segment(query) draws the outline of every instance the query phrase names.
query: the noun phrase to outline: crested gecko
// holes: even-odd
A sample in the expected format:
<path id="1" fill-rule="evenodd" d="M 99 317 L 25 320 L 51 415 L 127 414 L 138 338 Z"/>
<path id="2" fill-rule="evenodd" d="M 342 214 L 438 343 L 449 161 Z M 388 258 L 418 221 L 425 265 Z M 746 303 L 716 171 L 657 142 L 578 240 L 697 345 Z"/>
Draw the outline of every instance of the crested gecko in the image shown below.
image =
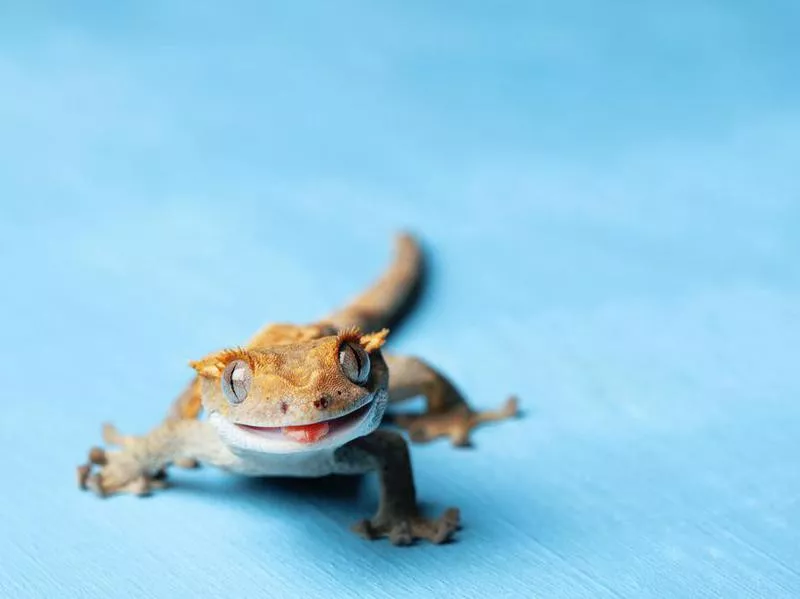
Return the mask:
<path id="1" fill-rule="evenodd" d="M 103 441 L 118 450 L 90 449 L 87 463 L 78 467 L 78 484 L 104 497 L 121 491 L 142 495 L 165 486 L 166 468 L 173 464 L 190 468 L 203 463 L 248 476 L 288 476 L 317 477 L 332 474 L 363 474 L 374 470 L 379 477 L 380 494 L 377 514 L 354 525 L 353 530 L 367 539 L 386 537 L 395 545 L 408 545 L 421 538 L 438 544 L 450 539 L 459 526 L 459 510 L 450 508 L 437 518 L 427 518 L 419 510 L 407 444 L 399 433 L 379 428 L 388 404 L 421 395 L 427 400 L 425 413 L 396 415 L 391 419 L 417 443 L 447 436 L 455 446 L 468 446 L 470 431 L 480 423 L 516 416 L 517 400 L 512 396 L 498 411 L 474 411 L 445 376 L 417 357 L 384 354 L 381 349 L 388 335 L 387 325 L 407 303 L 419 281 L 423 265 L 421 249 L 413 237 L 404 233 L 397 237 L 395 259 L 381 278 L 370 288 L 341 309 L 310 325 L 273 324 L 263 327 L 246 346 L 224 349 L 190 363 L 197 375 L 174 403 L 165 421 L 144 436 L 125 436 L 109 423 L 103 426 Z"/>

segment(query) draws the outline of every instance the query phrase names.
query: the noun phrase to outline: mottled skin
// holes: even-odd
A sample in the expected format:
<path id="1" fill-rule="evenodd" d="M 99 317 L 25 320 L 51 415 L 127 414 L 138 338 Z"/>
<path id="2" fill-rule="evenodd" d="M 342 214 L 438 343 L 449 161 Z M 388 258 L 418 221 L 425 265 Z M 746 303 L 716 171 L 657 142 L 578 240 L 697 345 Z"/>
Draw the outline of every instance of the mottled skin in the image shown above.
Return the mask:
<path id="1" fill-rule="evenodd" d="M 392 421 L 409 431 L 412 441 L 426 441 L 442 436 L 450 437 L 454 445 L 469 445 L 469 432 L 480 422 L 507 418 L 516 414 L 516 401 L 511 397 L 500 411 L 474 412 L 445 377 L 417 357 L 383 355 L 382 350 L 388 331 L 382 328 L 402 308 L 418 281 L 422 265 L 419 247 L 411 236 L 401 234 L 394 263 L 377 283 L 341 310 L 312 325 L 271 324 L 260 330 L 246 346 L 215 352 L 191 364 L 198 374 L 175 402 L 166 421 L 141 438 L 121 435 L 112 425 L 104 425 L 103 436 L 107 444 L 121 446 L 116 452 L 92 447 L 88 463 L 78 468 L 79 485 L 104 496 L 120 492 L 143 494 L 165 486 L 166 468 L 172 464 L 188 467 L 204 463 L 249 476 L 317 476 L 377 472 L 382 487 L 377 515 L 354 526 L 356 532 L 368 539 L 387 537 L 395 544 L 404 545 L 422 538 L 438 544 L 449 539 L 459 525 L 459 511 L 451 507 L 436 519 L 425 518 L 418 508 L 407 444 L 399 433 L 378 429 L 388 403 L 422 395 L 428 400 L 425 414 L 397 416 Z M 198 419 L 204 409 L 209 418 Z"/>

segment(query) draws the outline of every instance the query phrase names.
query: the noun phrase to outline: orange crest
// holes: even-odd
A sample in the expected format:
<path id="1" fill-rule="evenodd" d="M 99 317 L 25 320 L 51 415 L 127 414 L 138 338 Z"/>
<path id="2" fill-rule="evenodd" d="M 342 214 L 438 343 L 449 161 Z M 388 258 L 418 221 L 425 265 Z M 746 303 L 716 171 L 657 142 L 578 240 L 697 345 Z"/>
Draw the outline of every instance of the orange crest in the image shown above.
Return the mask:
<path id="1" fill-rule="evenodd" d="M 199 376 L 209 378 L 216 378 L 220 377 L 226 366 L 230 361 L 238 359 L 243 360 L 252 366 L 253 362 L 252 357 L 247 350 L 240 348 L 220 350 L 196 361 L 190 361 L 189 365 L 196 370 Z"/>

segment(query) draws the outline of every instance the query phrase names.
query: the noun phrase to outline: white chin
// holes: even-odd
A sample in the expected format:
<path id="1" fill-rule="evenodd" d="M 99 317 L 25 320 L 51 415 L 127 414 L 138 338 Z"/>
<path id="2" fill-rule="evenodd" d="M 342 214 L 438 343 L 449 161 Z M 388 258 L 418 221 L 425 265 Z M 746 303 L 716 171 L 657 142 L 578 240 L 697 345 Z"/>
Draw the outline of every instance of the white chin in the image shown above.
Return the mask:
<path id="1" fill-rule="evenodd" d="M 273 454 L 281 454 L 310 452 L 339 447 L 376 429 L 382 418 L 387 398 L 385 392 L 378 392 L 363 414 L 357 419 L 340 426 L 335 426 L 327 435 L 313 442 L 295 440 L 283 433 L 280 428 L 268 430 L 254 430 L 232 423 L 217 412 L 210 412 L 209 423 L 214 426 L 223 442 L 235 453 L 250 452 Z"/>

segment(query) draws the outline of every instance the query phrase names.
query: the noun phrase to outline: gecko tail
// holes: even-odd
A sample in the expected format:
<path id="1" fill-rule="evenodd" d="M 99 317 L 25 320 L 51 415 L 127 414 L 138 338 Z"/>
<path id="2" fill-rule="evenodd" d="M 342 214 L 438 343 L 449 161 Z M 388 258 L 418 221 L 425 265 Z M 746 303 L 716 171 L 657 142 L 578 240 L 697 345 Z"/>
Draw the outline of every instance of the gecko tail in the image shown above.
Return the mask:
<path id="1" fill-rule="evenodd" d="M 341 330 L 351 327 L 358 327 L 361 331 L 368 332 L 392 326 L 401 315 L 412 299 L 422 279 L 424 266 L 422 250 L 417 240 L 410 233 L 399 233 L 395 241 L 395 255 L 392 263 L 384 273 L 373 285 L 342 308 L 323 319 Z"/>

